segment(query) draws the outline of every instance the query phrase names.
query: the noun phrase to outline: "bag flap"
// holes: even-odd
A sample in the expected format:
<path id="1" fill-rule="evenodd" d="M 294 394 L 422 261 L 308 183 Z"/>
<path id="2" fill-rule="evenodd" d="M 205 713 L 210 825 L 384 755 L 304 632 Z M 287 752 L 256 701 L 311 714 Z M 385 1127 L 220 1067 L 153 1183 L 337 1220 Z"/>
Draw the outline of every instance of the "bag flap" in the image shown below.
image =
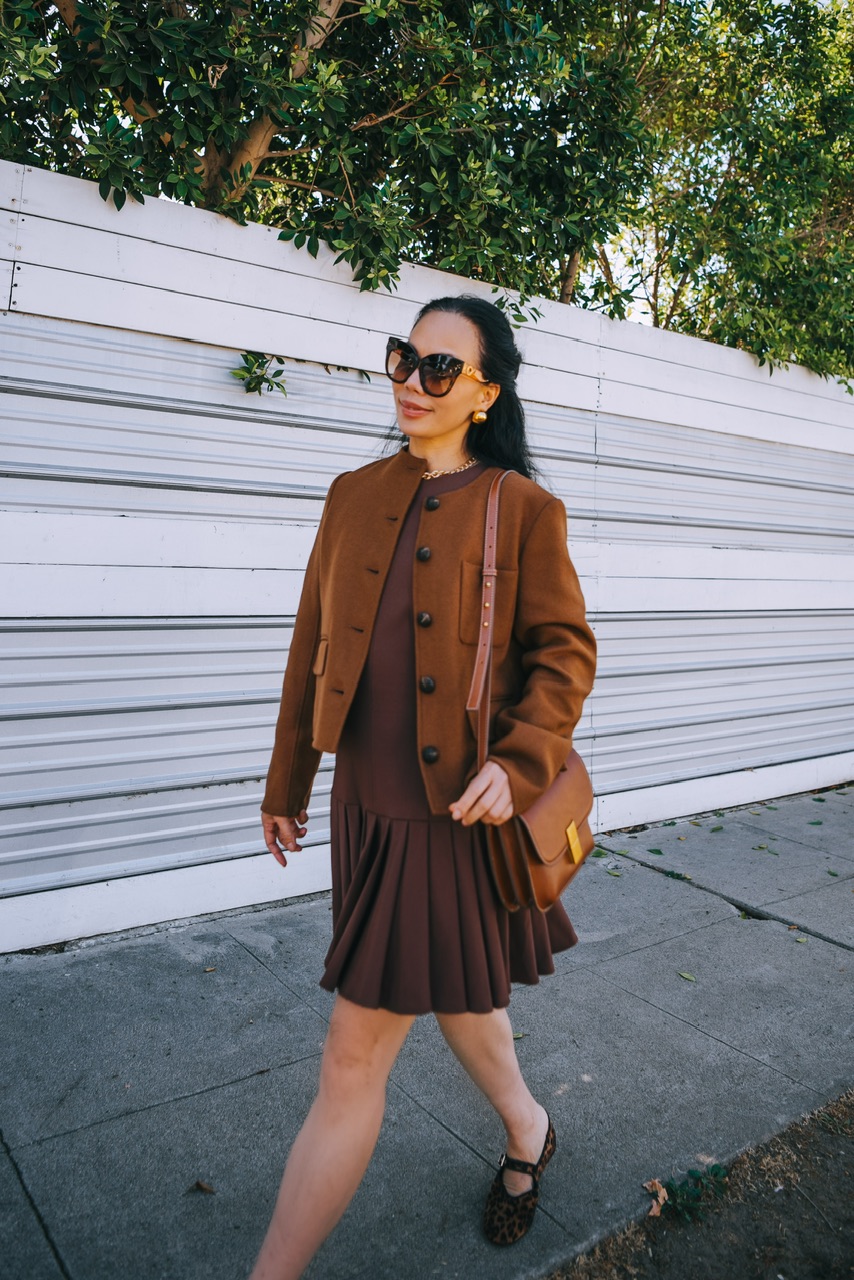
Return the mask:
<path id="1" fill-rule="evenodd" d="M 593 805 L 593 789 L 586 767 L 577 752 L 573 749 L 553 782 L 541 796 L 518 818 L 530 835 L 534 851 L 542 863 L 549 864 L 561 857 L 567 849 L 567 828 L 573 821 L 578 828 L 588 817 Z"/>

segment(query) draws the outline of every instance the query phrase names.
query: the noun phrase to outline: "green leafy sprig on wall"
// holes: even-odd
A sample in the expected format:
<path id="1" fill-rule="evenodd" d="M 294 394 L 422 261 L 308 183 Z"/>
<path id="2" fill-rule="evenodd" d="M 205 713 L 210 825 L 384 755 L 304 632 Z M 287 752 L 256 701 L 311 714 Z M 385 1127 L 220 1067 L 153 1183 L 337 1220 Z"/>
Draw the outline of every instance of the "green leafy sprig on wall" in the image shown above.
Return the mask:
<path id="1" fill-rule="evenodd" d="M 242 382 L 247 393 L 262 394 L 266 391 L 277 391 L 287 397 L 287 391 L 284 379 L 284 357 L 252 351 L 244 351 L 241 355 L 241 365 L 230 370 L 231 375 Z"/>

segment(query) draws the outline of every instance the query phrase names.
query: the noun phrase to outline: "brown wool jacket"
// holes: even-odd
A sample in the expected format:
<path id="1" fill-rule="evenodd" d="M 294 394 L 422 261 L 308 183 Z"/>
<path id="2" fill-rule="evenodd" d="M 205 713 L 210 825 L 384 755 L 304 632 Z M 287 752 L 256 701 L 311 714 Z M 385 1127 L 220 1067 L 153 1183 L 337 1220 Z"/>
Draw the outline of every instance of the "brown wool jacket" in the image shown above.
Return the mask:
<path id="1" fill-rule="evenodd" d="M 335 752 L 366 658 L 382 592 L 400 529 L 427 464 L 404 450 L 336 478 L 330 488 L 304 580 L 285 677 L 273 751 L 262 809 L 272 815 L 294 817 L 306 806 L 322 752 Z M 596 645 L 586 621 L 583 597 L 567 551 L 565 509 L 561 501 L 515 471 L 504 481 L 500 503 L 489 758 L 498 762 L 508 773 L 515 812 L 524 811 L 557 775 L 594 678 Z M 421 510 L 417 546 L 429 546 L 431 555 L 413 563 L 413 599 L 416 672 L 434 677 L 435 691 L 426 694 L 416 687 L 419 761 L 431 812 L 445 814 L 476 772 L 476 715 L 465 710 L 478 638 L 486 499 L 496 468 L 489 468 L 468 485 L 442 496 L 437 506 Z"/>

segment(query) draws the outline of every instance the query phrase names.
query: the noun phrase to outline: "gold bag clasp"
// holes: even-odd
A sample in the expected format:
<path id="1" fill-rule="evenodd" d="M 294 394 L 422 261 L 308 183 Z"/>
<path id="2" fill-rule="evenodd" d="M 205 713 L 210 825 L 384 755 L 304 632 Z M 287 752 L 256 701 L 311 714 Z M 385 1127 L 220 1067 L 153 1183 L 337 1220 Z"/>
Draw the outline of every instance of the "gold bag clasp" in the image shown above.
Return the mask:
<path id="1" fill-rule="evenodd" d="M 576 865 L 580 864 L 583 860 L 584 854 L 580 842 L 575 822 L 573 821 L 566 827 L 566 835 L 567 843 L 572 861 Z"/>

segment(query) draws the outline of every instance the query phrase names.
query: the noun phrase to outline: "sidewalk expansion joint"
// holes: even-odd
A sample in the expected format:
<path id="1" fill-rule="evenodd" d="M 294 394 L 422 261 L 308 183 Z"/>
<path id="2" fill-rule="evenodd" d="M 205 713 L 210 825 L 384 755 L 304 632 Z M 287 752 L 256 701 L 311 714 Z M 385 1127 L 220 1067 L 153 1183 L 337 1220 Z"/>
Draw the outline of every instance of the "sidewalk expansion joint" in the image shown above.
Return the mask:
<path id="1" fill-rule="evenodd" d="M 296 991 L 240 938 L 235 936 L 230 930 L 225 930 L 229 935 L 253 960 L 259 964 L 286 990 L 292 994 L 296 1000 L 318 1016 L 325 1023 L 329 1024 L 329 1015 L 316 1008 L 306 998 Z"/>
<path id="2" fill-rule="evenodd" d="M 686 883 L 689 888 L 714 896 L 736 908 L 750 918 L 780 923 L 788 926 L 795 925 L 800 933 L 810 936 L 846 951 L 854 951 L 854 945 L 828 935 L 808 926 L 800 925 L 789 916 L 781 915 L 767 908 L 750 904 L 730 895 L 700 883 L 682 873 L 652 864 L 629 853 L 619 853 L 599 841 L 596 846 L 606 851 L 609 855 L 622 858 L 657 874 Z"/>
<path id="3" fill-rule="evenodd" d="M 144 1105 L 103 1116 L 69 1129 L 43 1135 L 19 1144 L 19 1149 L 24 1150 L 57 1140 L 73 1136 L 104 1125 L 120 1121 L 174 1104 L 205 1096 L 207 1094 L 247 1082 L 258 1076 L 267 1075 L 304 1062 L 320 1058 L 322 1052 L 318 1050 L 269 1066 L 259 1068 L 244 1075 L 220 1081 L 196 1090 L 160 1099 Z"/>
<path id="4" fill-rule="evenodd" d="M 598 976 L 604 981 L 618 990 L 640 1001 L 659 1012 L 687 1026 L 728 1049 L 776 1074 L 793 1084 L 808 1090 L 819 1098 L 822 1092 L 803 1080 L 791 1075 L 740 1046 L 732 1043 L 703 1026 L 698 1024 L 632 989 L 622 986 L 619 982 L 600 972 Z"/>
<path id="5" fill-rule="evenodd" d="M 38 1206 L 27 1185 L 17 1161 L 8 1144 L 1 1130 L 0 1133 L 0 1151 L 4 1152 L 8 1159 L 24 1196 L 32 1213 L 40 1226 L 44 1239 L 54 1259 L 58 1268 L 65 1280 L 73 1280 L 72 1274 L 67 1267 Z"/>

